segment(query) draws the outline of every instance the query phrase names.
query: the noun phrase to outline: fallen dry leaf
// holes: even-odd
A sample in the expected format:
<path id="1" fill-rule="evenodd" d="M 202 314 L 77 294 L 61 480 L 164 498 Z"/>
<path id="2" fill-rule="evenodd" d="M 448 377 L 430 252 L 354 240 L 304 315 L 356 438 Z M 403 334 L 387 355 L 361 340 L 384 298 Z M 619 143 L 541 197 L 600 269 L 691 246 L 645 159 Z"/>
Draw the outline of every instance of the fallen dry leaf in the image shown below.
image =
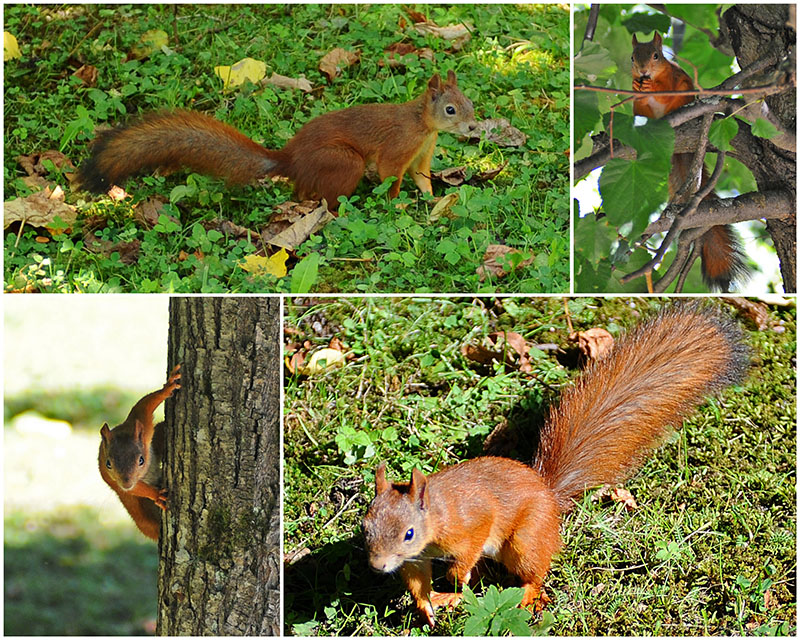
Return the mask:
<path id="1" fill-rule="evenodd" d="M 517 128 L 512 126 L 508 120 L 503 118 L 478 121 L 477 127 L 465 136 L 470 140 L 480 140 L 485 132 L 486 139 L 501 146 L 512 147 L 519 147 L 525 144 L 527 136 Z"/>
<path id="2" fill-rule="evenodd" d="M 452 186 L 459 186 L 466 183 L 473 184 L 479 184 L 494 178 L 509 164 L 505 161 L 501 166 L 485 171 L 473 173 L 471 177 L 467 180 L 467 167 L 463 166 L 455 167 L 431 172 L 431 179 L 435 179 Z"/>
<path id="3" fill-rule="evenodd" d="M 73 73 L 73 76 L 81 80 L 82 84 L 87 87 L 92 87 L 96 86 L 98 77 L 98 72 L 97 68 L 91 65 L 83 65 Z"/>
<path id="4" fill-rule="evenodd" d="M 306 78 L 293 78 L 277 74 L 273 72 L 271 76 L 262 80 L 261 84 L 267 84 L 281 88 L 300 90 L 307 93 L 312 91 L 313 85 Z"/>
<path id="5" fill-rule="evenodd" d="M 769 325 L 769 318 L 767 306 L 761 302 L 750 301 L 744 298 L 731 296 L 732 297 L 724 297 L 723 300 L 738 310 L 744 317 L 752 322 L 760 332 L 767 329 Z"/>
<path id="6" fill-rule="evenodd" d="M 610 493 L 611 501 L 622 503 L 628 511 L 636 510 L 638 506 L 633 495 L 627 490 L 619 487 L 613 489 Z"/>
<path id="7" fill-rule="evenodd" d="M 152 197 L 135 205 L 133 209 L 134 220 L 146 229 L 151 229 L 157 224 L 162 211 L 166 203 L 165 199 L 158 197 Z M 170 216 L 171 221 L 178 222 L 174 217 Z"/>
<path id="8" fill-rule="evenodd" d="M 16 160 L 29 176 L 47 176 L 48 170 L 44 165 L 44 161 L 50 161 L 59 170 L 66 169 L 75 170 L 75 166 L 67 156 L 56 150 L 48 150 L 48 151 L 26 155 L 17 156 Z"/>
<path id="9" fill-rule="evenodd" d="M 265 242 L 275 246 L 279 246 L 289 250 L 293 250 L 309 238 L 314 233 L 323 227 L 334 218 L 325 205 L 321 205 L 309 213 L 300 217 L 287 228 L 274 236 L 268 238 L 264 238 Z"/>
<path id="10" fill-rule="evenodd" d="M 72 225 L 77 217 L 77 209 L 62 202 L 63 198 L 63 192 L 59 187 L 52 192 L 48 189 L 20 198 L 4 202 L 4 228 L 17 221 L 36 227 L 46 227 L 54 223 L 56 217 L 60 217 L 65 224 Z"/>
<path id="11" fill-rule="evenodd" d="M 519 250 L 504 245 L 490 244 L 488 246 L 483 259 L 483 264 L 476 269 L 480 281 L 484 281 L 489 275 L 496 277 L 504 277 L 506 272 L 497 260 L 501 257 L 516 253 L 516 254 L 523 255 Z M 517 268 L 528 266 L 533 262 L 534 258 L 530 257 L 521 260 L 517 266 Z"/>
<path id="12" fill-rule="evenodd" d="M 471 30 L 466 24 L 462 23 L 449 25 L 441 27 L 431 22 L 414 23 L 413 29 L 419 34 L 424 35 L 429 34 L 441 38 L 450 42 L 450 49 L 453 51 L 459 51 L 471 38 Z"/>
<path id="13" fill-rule="evenodd" d="M 345 362 L 344 354 L 339 350 L 328 348 L 324 348 L 312 354 L 307 365 L 298 367 L 297 372 L 306 375 L 314 375 L 325 371 L 330 368 L 344 366 Z"/>
<path id="14" fill-rule="evenodd" d="M 384 51 L 386 57 L 378 62 L 379 66 L 387 66 L 391 68 L 402 67 L 404 64 L 402 58 L 407 55 L 414 55 L 421 59 L 426 59 L 430 61 L 434 60 L 434 54 L 433 50 L 427 47 L 419 48 L 410 43 L 399 42 L 388 46 Z"/>
<path id="15" fill-rule="evenodd" d="M 452 192 L 440 198 L 429 214 L 428 219 L 429 223 L 433 223 L 444 217 L 452 217 L 451 212 L 452 207 L 458 200 L 459 196 L 458 192 Z"/>
<path id="16" fill-rule="evenodd" d="M 335 48 L 326 54 L 320 61 L 319 66 L 320 71 L 328 77 L 329 82 L 332 82 L 337 76 L 341 74 L 343 68 L 349 67 L 359 61 L 360 57 L 360 51 L 350 51 L 340 48 Z"/>
<path id="17" fill-rule="evenodd" d="M 569 341 L 576 343 L 581 355 L 589 361 L 593 361 L 598 359 L 607 353 L 613 348 L 614 342 L 613 336 L 607 331 L 601 328 L 592 328 L 586 331 L 573 333 L 568 336 Z"/>

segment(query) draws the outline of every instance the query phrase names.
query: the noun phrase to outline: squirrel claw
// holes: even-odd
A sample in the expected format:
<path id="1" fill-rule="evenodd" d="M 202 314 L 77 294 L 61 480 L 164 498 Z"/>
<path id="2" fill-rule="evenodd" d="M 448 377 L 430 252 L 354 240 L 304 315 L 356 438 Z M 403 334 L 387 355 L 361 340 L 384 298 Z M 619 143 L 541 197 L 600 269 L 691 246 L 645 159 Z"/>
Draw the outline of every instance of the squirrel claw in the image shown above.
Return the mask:
<path id="1" fill-rule="evenodd" d="M 444 606 L 452 610 L 457 605 L 458 605 L 462 598 L 462 593 L 436 592 L 432 592 L 430 595 L 430 600 L 433 607 L 437 607 Z"/>
<path id="2" fill-rule="evenodd" d="M 160 489 L 157 496 L 154 500 L 154 502 L 160 509 L 165 510 L 167 509 L 167 503 L 168 491 L 165 489 Z"/>

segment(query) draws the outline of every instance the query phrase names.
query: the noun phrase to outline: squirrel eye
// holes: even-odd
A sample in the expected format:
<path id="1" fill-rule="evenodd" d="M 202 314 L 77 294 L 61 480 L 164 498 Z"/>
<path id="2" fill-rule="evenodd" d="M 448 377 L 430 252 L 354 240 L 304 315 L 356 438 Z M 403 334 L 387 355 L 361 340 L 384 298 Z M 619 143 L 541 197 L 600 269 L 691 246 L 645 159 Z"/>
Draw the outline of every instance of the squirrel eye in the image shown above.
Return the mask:
<path id="1" fill-rule="evenodd" d="M 654 52 L 653 57 L 654 60 L 658 60 L 659 58 L 659 54 L 656 52 Z"/>
<path id="2" fill-rule="evenodd" d="M 409 528 L 406 532 L 404 541 L 408 542 L 409 541 L 414 538 L 414 530 L 413 528 Z"/>
<path id="3" fill-rule="evenodd" d="M 145 461 L 143 456 L 140 456 L 139 461 L 139 466 L 143 466 Z"/>
<path id="4" fill-rule="evenodd" d="M 455 115 L 456 111 L 455 107 L 451 105 L 447 105 L 445 109 L 445 112 L 449 115 Z"/>
<path id="5" fill-rule="evenodd" d="M 107 459 L 106 462 L 106 467 L 109 469 L 113 468 L 112 467 L 110 460 L 111 459 Z"/>

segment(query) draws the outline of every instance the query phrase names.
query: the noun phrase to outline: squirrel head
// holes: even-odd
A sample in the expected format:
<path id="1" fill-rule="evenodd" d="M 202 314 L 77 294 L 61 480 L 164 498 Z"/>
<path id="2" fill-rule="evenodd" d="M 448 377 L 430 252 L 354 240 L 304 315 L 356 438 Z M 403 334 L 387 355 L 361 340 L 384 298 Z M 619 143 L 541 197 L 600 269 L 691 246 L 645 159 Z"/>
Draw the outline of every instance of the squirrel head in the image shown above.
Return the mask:
<path id="1" fill-rule="evenodd" d="M 652 41 L 639 43 L 634 33 L 632 37 L 633 52 L 631 57 L 632 67 L 632 76 L 636 79 L 642 79 L 651 77 L 652 71 L 663 63 L 662 37 L 656 30 Z"/>
<path id="2" fill-rule="evenodd" d="M 435 130 L 467 135 L 477 127 L 477 123 L 474 118 L 474 110 L 472 102 L 459 90 L 455 73 L 451 69 L 447 75 L 446 81 L 442 82 L 439 74 L 435 74 L 429 81 L 425 96 L 428 112 Z"/>
<path id="3" fill-rule="evenodd" d="M 101 429 L 101 435 L 100 464 L 104 466 L 106 472 L 123 491 L 130 491 L 147 472 L 150 462 L 150 454 L 149 447 L 145 446 L 142 437 L 144 426 L 140 421 L 136 419 L 132 438 L 128 432 L 123 434 L 117 433 L 109 428 L 107 422 Z"/>
<path id="4" fill-rule="evenodd" d="M 420 555 L 428 544 L 430 536 L 428 523 L 429 515 L 429 496 L 427 490 L 427 477 L 418 470 L 414 469 L 409 483 L 392 484 L 387 481 L 385 473 L 386 463 L 381 463 L 376 470 L 376 496 L 363 520 L 363 524 L 370 565 L 376 571 L 387 573 L 395 571 L 405 562 Z"/>

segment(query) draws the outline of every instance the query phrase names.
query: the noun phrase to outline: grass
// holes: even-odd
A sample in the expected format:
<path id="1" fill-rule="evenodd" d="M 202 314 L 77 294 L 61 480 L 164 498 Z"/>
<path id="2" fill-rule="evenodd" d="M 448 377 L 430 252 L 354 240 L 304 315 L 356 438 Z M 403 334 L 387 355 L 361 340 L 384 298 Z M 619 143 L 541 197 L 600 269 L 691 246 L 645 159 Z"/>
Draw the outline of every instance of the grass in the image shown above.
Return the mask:
<path id="1" fill-rule="evenodd" d="M 430 19 L 441 25 L 464 22 L 474 25 L 472 39 L 456 53 L 442 39 L 410 33 L 408 17 L 400 5 L 127 5 L 104 7 L 99 5 L 31 6 L 8 6 L 5 27 L 21 43 L 22 57 L 5 64 L 5 200 L 25 197 L 32 189 L 15 157 L 56 149 L 78 166 L 97 127 L 119 124 L 138 114 L 160 109 L 189 108 L 212 114 L 270 148 L 281 147 L 307 120 L 328 111 L 366 102 L 400 102 L 419 95 L 434 71 L 456 70 L 462 91 L 475 103 L 477 119 L 504 117 L 529 137 L 521 148 L 461 142 L 447 133 L 439 137 L 433 170 L 465 164 L 471 173 L 508 163 L 496 179 L 476 186 L 435 187 L 436 196 L 455 190 L 460 195 L 450 217 L 430 221 L 432 203 L 421 198 L 409 180 L 402 188 L 403 212 L 364 182 L 336 218 L 290 255 L 288 277 L 254 276 L 241 269 L 243 257 L 265 250 L 256 234 L 267 225 L 274 206 L 291 198 L 287 184 L 228 189 L 221 181 L 181 172 L 168 177 L 139 177 L 124 185 L 134 198 L 119 203 L 70 188 L 63 170 L 45 162 L 47 180 L 66 189 L 66 202 L 78 208 L 75 224 L 52 223 L 47 229 L 15 224 L 5 234 L 4 288 L 8 291 L 73 292 L 280 292 L 295 290 L 372 292 L 429 291 L 566 291 L 568 284 L 569 18 L 565 7 L 554 5 L 466 5 L 422 7 Z M 231 64 L 246 56 L 266 62 L 268 71 L 292 77 L 305 76 L 315 88 L 310 94 L 251 85 L 239 90 L 223 91 L 213 67 Z M 476 270 L 489 243 L 512 246 L 534 261 L 503 278 L 480 282 Z M 317 67 L 320 57 L 335 47 L 361 51 L 361 60 L 329 85 Z M 401 40 L 433 49 L 433 62 L 408 55 L 402 68 L 381 67 L 386 46 Z M 138 60 L 128 55 L 145 32 L 163 28 L 170 38 L 166 47 Z M 157 226 L 146 230 L 134 217 L 134 205 L 156 197 L 167 199 Z M 96 85 L 84 86 L 72 73 L 83 63 L 97 68 Z M 217 230 L 219 219 L 253 230 L 255 234 L 242 239 Z M 139 247 L 131 263 L 125 251 Z M 292 273 L 300 263 L 305 273 Z"/>
<path id="2" fill-rule="evenodd" d="M 547 407 L 576 371 L 561 364 L 571 358 L 535 351 L 532 376 L 504 366 L 477 367 L 461 356 L 461 346 L 496 330 L 515 329 L 531 343 L 568 344 L 562 299 L 348 299 L 312 304 L 307 299 L 287 303 L 287 323 L 301 331 L 291 341 L 325 345 L 333 335 L 345 343 L 353 355 L 344 367 L 309 377 L 288 377 L 285 388 L 285 632 L 298 635 L 424 635 L 399 577 L 372 574 L 366 562 L 360 522 L 374 493 L 374 466 L 388 460 L 390 480 L 407 479 L 413 466 L 427 472 L 490 452 L 526 461 L 531 459 L 533 434 Z M 565 545 L 544 582 L 551 599 L 548 620 L 531 620 L 531 631 L 543 627 L 558 635 L 787 635 L 795 632 L 795 480 L 796 456 L 795 309 L 773 309 L 770 317 L 784 322 L 785 333 L 749 331 L 747 339 L 753 350 L 753 368 L 745 383 L 704 404 L 625 486 L 640 505 L 629 513 L 621 505 L 593 501 L 591 491 L 561 525 Z M 580 299 L 569 301 L 575 328 L 604 327 L 616 334 L 659 305 L 658 300 Z M 436 635 L 463 635 L 468 613 L 461 609 L 438 612 Z M 488 562 L 475 589 L 480 596 L 492 585 L 514 585 L 504 569 Z"/>

